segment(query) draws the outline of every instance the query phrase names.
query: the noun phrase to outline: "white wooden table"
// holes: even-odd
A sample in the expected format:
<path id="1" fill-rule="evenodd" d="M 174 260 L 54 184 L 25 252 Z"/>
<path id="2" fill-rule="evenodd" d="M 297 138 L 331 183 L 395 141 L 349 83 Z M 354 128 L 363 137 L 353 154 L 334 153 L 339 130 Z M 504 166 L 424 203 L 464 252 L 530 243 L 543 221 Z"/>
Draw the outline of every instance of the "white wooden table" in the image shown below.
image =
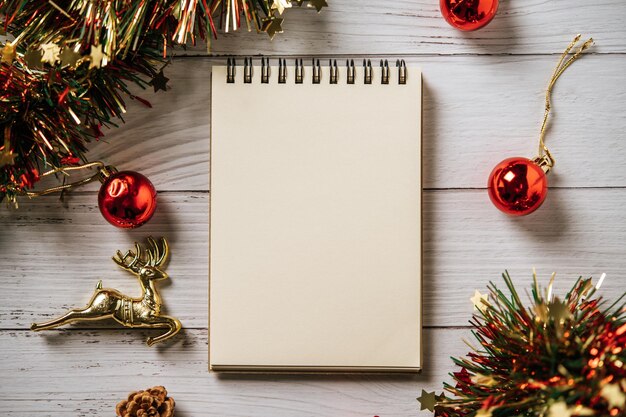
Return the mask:
<path id="1" fill-rule="evenodd" d="M 159 189 L 159 209 L 150 224 L 130 232 L 108 226 L 97 211 L 96 184 L 73 194 L 63 204 L 55 196 L 22 202 L 19 211 L 0 209 L 0 413 L 4 416 L 113 416 L 115 403 L 132 390 L 162 384 L 176 397 L 178 417 L 217 416 L 363 416 L 400 417 L 421 415 L 415 398 L 422 389 L 439 390 L 448 373 L 455 370 L 448 356 L 468 353 L 461 339 L 469 336 L 470 296 L 508 268 L 522 291 L 529 285 L 533 265 L 545 283 L 552 270 L 559 271 L 558 290 L 568 288 L 578 276 L 608 274 L 603 293 L 611 299 L 625 290 L 626 214 L 626 4 L 621 0 L 503 0 L 497 18 L 483 30 L 465 35 L 448 26 L 439 14 L 437 0 L 400 0 L 392 2 L 333 0 L 320 16 L 309 10 L 289 10 L 284 26 L 286 32 L 273 40 L 242 32 L 220 36 L 213 46 L 213 56 L 179 57 L 166 71 L 172 89 L 166 93 L 143 93 L 155 107 L 150 110 L 130 103 L 126 124 L 92 147 L 90 157 L 146 174 Z M 424 279 L 425 367 L 420 376 L 308 375 L 216 375 L 207 373 L 207 270 L 210 65 L 225 61 L 224 55 L 260 55 L 275 57 L 401 57 L 422 67 L 424 75 L 424 227 L 425 273 Z M 174 253 L 168 270 L 172 282 L 161 287 L 168 314 L 179 317 L 186 328 L 173 342 L 150 349 L 143 344 L 148 332 L 123 330 L 113 323 L 70 326 L 62 330 L 35 334 L 28 330 L 31 322 L 46 319 L 87 301 L 98 279 L 131 295 L 138 292 L 137 280 L 115 266 L 109 256 L 150 234 L 168 236 Z M 560 53 L 577 32 L 595 37 L 596 47 L 568 71 L 555 89 L 554 114 L 547 140 L 557 160 L 547 201 L 539 211 L 525 218 L 507 218 L 490 204 L 484 185 L 493 165 L 509 155 L 534 156 L 547 79 Z"/>

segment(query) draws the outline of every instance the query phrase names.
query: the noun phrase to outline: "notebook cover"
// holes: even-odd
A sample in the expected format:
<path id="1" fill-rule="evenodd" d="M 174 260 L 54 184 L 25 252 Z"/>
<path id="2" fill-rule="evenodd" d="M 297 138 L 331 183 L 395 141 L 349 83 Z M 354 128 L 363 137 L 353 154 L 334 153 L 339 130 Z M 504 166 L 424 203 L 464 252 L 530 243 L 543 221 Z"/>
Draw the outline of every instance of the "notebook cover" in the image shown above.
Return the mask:
<path id="1" fill-rule="evenodd" d="M 373 85 L 362 85 L 363 70 L 357 68 L 356 85 L 345 84 L 346 68 L 339 68 L 339 83 L 328 84 L 328 68 L 322 68 L 321 84 L 312 84 L 309 71 L 303 84 L 293 84 L 294 68 L 288 68 L 287 83 L 279 84 L 273 66 L 269 83 L 260 82 L 260 68 L 254 68 L 252 84 L 244 84 L 242 68 L 236 69 L 236 83 L 226 83 L 226 67 L 215 66 L 212 77 L 212 102 L 210 224 L 210 368 L 215 371 L 358 371 L 413 372 L 421 369 L 421 74 L 418 68 L 408 68 L 407 85 L 399 85 L 393 68 L 389 85 L 380 85 L 380 69 L 374 68 Z"/>

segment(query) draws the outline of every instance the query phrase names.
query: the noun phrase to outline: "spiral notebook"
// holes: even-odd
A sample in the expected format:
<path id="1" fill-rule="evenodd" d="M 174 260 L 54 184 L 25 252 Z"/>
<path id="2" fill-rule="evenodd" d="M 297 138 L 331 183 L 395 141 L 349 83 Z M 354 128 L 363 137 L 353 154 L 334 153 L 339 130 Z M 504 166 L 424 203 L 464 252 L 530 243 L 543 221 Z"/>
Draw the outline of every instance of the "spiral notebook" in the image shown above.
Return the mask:
<path id="1" fill-rule="evenodd" d="M 265 59 L 258 62 L 247 60 L 213 67 L 211 113 L 210 264 L 210 316 L 209 361 L 212 371 L 356 371 L 415 372 L 421 369 L 421 125 L 422 83 L 420 70 L 399 63 L 372 65 L 370 61 L 322 66 L 318 60 L 306 66 L 298 59 L 293 65 L 279 59 L 276 66 Z"/>

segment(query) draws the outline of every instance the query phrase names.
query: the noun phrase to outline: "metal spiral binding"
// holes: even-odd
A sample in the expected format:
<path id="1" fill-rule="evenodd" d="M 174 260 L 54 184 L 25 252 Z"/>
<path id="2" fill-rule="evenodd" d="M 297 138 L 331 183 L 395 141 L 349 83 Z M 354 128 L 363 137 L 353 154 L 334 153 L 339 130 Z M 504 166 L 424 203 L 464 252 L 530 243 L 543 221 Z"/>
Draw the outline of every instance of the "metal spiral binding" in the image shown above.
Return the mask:
<path id="1" fill-rule="evenodd" d="M 396 65 L 398 69 L 398 83 L 402 85 L 406 84 L 407 72 L 407 70 L 406 65 L 404 60 L 397 60 Z"/>
<path id="2" fill-rule="evenodd" d="M 337 61 L 335 60 L 331 60 L 329 61 L 330 79 L 330 84 L 337 84 L 338 82 L 338 74 Z"/>
<path id="3" fill-rule="evenodd" d="M 244 58 L 243 73 L 243 82 L 247 84 L 252 83 L 253 77 L 253 61 L 251 57 Z M 266 84 L 270 82 L 271 71 L 270 60 L 266 57 L 261 57 L 261 83 Z M 373 84 L 373 69 L 370 59 L 363 59 L 363 84 Z M 407 84 L 407 67 L 404 60 L 399 59 L 395 61 L 398 74 L 398 84 L 403 85 Z M 339 70 L 336 59 L 329 59 L 329 84 L 339 84 Z M 356 83 L 356 70 L 353 58 L 346 61 L 346 83 L 353 85 Z M 287 84 L 287 72 L 288 72 L 286 59 L 278 58 L 278 84 Z M 314 58 L 312 61 L 312 84 L 321 84 L 322 72 L 320 60 Z M 389 65 L 388 60 L 380 60 L 381 74 L 381 84 L 386 85 L 390 84 L 391 71 Z M 227 58 L 227 83 L 235 83 L 236 73 L 236 62 L 235 58 Z M 304 81 L 304 65 L 302 59 L 295 59 L 295 84 L 302 84 Z"/>
<path id="4" fill-rule="evenodd" d="M 227 83 L 234 83 L 235 81 L 235 71 L 236 63 L 234 58 L 228 58 L 227 63 Z"/>
<path id="5" fill-rule="evenodd" d="M 384 84 L 389 84 L 389 69 L 388 60 L 382 60 L 380 61 L 381 71 L 381 83 Z"/>
<path id="6" fill-rule="evenodd" d="M 265 83 L 265 84 L 269 83 L 270 71 L 269 58 L 261 58 L 262 65 L 261 70 L 261 83 Z"/>
<path id="7" fill-rule="evenodd" d="M 302 84 L 303 82 L 304 68 L 302 59 L 296 59 L 295 62 L 295 83 L 298 84 Z"/>
<path id="8" fill-rule="evenodd" d="M 313 84 L 320 84 L 321 80 L 321 70 L 319 58 L 318 60 L 313 59 L 312 62 L 313 75 L 312 80 Z"/>
<path id="9" fill-rule="evenodd" d="M 371 60 L 367 59 L 366 61 L 365 58 L 363 62 L 364 70 L 364 84 L 372 84 L 372 71 Z"/>
<path id="10" fill-rule="evenodd" d="M 252 83 L 252 58 L 245 58 L 244 61 L 244 83 L 248 84 Z"/>
<path id="11" fill-rule="evenodd" d="M 284 59 L 279 59 L 279 64 L 278 83 L 280 84 L 284 84 L 286 83 L 287 73 L 287 69 L 286 60 Z"/>
<path id="12" fill-rule="evenodd" d="M 354 60 L 352 59 L 346 61 L 347 73 L 347 83 L 350 84 L 355 84 L 355 72 Z"/>

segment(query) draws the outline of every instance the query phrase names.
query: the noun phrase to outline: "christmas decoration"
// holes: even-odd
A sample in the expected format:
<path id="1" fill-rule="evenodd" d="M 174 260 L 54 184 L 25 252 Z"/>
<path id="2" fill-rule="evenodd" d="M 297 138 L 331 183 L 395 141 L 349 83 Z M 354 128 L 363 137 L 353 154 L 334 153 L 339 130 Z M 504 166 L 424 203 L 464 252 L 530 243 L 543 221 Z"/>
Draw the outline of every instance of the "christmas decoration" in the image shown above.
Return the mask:
<path id="1" fill-rule="evenodd" d="M 483 27 L 489 23 L 495 16 L 497 12 L 499 4 L 499 0 L 440 0 L 440 6 L 441 12 L 446 21 L 454 27 L 463 31 L 472 31 Z"/>
<path id="2" fill-rule="evenodd" d="M 130 84 L 146 89 L 150 85 L 155 91 L 166 90 L 167 78 L 162 70 L 169 48 L 196 42 L 198 38 L 205 40 L 210 47 L 211 34 L 216 39 L 219 28 L 227 32 L 244 27 L 266 33 L 271 37 L 282 31 L 283 12 L 294 3 L 300 6 L 304 3 L 319 12 L 328 3 L 324 0 L 299 1 L 281 0 L 195 0 L 97 1 L 83 0 L 67 1 L 4 0 L 0 4 L 0 26 L 8 35 L 0 40 L 0 197 L 16 204 L 16 197 L 31 189 L 40 178 L 39 172 L 61 169 L 63 158 L 79 159 L 86 163 L 86 143 L 102 136 L 101 127 L 113 127 L 126 111 L 126 100 L 131 99 L 149 105 L 147 101 L 130 93 Z"/>
<path id="3" fill-rule="evenodd" d="M 120 417 L 174 417 L 175 402 L 173 398 L 167 396 L 167 390 L 162 386 L 156 386 L 151 388 L 130 393 L 127 399 L 117 404 L 116 409 L 116 415 Z"/>
<path id="4" fill-rule="evenodd" d="M 143 225 L 152 217 L 156 208 L 156 191 L 149 179 L 139 173 L 132 171 L 117 172 L 115 168 L 110 167 L 100 170 L 102 184 L 98 196 L 98 204 L 103 217 L 110 223 L 121 228 L 134 228 Z"/>
<path id="5" fill-rule="evenodd" d="M 509 215 L 526 215 L 536 210 L 543 202 L 547 194 L 548 188 L 547 176 L 538 162 L 522 157 L 514 157 L 503 160 L 495 167 L 489 177 L 488 186 L 490 199 L 497 208 Z"/>
<path id="6" fill-rule="evenodd" d="M 546 91 L 544 116 L 540 131 L 538 156 L 532 160 L 522 157 L 515 157 L 506 159 L 497 164 L 490 174 L 488 181 L 488 193 L 491 200 L 498 209 L 510 215 L 527 215 L 539 208 L 545 199 L 548 189 L 547 173 L 554 166 L 555 160 L 546 146 L 544 141 L 548 119 L 551 108 L 551 96 L 553 88 L 556 82 L 566 69 L 586 50 L 593 44 L 593 39 L 589 39 L 580 46 L 576 53 L 566 60 L 572 50 L 580 40 L 581 35 L 577 35 L 563 53 L 553 73 Z"/>
<path id="7" fill-rule="evenodd" d="M 80 180 L 42 190 L 20 191 L 15 194 L 27 196 L 31 198 L 59 192 L 64 192 L 99 179 L 102 184 L 98 196 L 98 204 L 102 215 L 112 225 L 123 228 L 134 228 L 145 224 L 153 215 L 156 209 L 156 197 L 157 193 L 152 183 L 142 174 L 132 171 L 119 172 L 114 166 L 106 166 L 101 160 L 81 165 L 66 165 L 46 172 L 37 177 L 63 174 L 64 178 L 69 178 L 72 171 L 96 168 L 95 174 Z M 68 164 L 75 164 L 79 162 L 78 158 L 64 158 L 61 162 Z M 5 158 L 10 158 L 14 155 L 5 155 Z M 0 153 L 0 162 L 3 157 Z"/>
<path id="8" fill-rule="evenodd" d="M 490 282 L 488 299 L 478 293 L 471 299 L 477 311 L 470 322 L 474 328 L 473 334 L 480 346 L 464 358 L 453 359 L 460 370 L 452 374 L 455 385 L 444 383 L 445 390 L 453 396 L 438 395 L 424 391 L 418 399 L 423 406 L 441 417 L 495 417 L 524 416 L 528 417 L 601 416 L 605 417 L 626 415 L 626 306 L 623 302 L 626 292 L 610 305 L 595 295 L 605 278 L 604 273 L 595 286 L 590 279 L 579 278 L 563 300 L 553 295 L 554 273 L 545 292 L 538 284 L 536 274 L 531 289 L 532 298 L 529 307 L 523 304 L 507 272 L 503 276 L 510 295 L 506 294 Z"/>
<path id="9" fill-rule="evenodd" d="M 135 298 L 129 297 L 116 290 L 102 287 L 102 281 L 99 281 L 89 303 L 83 308 L 70 310 L 62 316 L 44 323 L 35 323 L 31 324 L 31 330 L 36 331 L 47 330 L 75 322 L 84 321 L 91 321 L 111 318 L 126 327 L 157 328 L 167 328 L 166 333 L 147 339 L 147 345 L 151 346 L 172 337 L 178 333 L 182 327 L 178 319 L 161 314 L 162 301 L 155 285 L 155 281 L 169 278 L 163 270 L 169 254 L 169 248 L 165 238 L 161 238 L 159 244 L 151 237 L 147 237 L 148 247 L 146 251 L 142 250 L 139 244 L 135 242 L 135 251 L 128 251 L 123 255 L 119 250 L 113 259 L 119 266 L 137 276 L 142 290 L 142 296 Z"/>

